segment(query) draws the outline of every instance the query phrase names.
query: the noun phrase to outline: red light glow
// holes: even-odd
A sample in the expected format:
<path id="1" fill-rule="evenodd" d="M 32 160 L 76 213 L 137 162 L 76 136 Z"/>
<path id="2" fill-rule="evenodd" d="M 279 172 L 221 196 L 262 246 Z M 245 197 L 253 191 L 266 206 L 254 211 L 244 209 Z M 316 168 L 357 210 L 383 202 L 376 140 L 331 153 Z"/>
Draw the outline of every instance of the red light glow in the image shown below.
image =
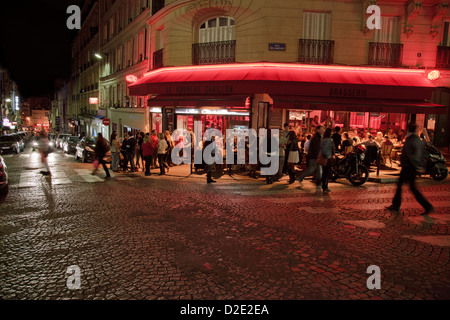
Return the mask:
<path id="1" fill-rule="evenodd" d="M 432 70 L 434 71 L 430 71 L 427 76 L 428 80 L 432 81 L 434 80 L 438 80 L 441 76 L 441 72 L 438 70 Z"/>
<path id="2" fill-rule="evenodd" d="M 126 75 L 125 80 L 126 78 L 126 82 L 130 83 L 134 83 L 138 81 L 138 78 L 134 75 L 129 74 L 131 75 Z"/>

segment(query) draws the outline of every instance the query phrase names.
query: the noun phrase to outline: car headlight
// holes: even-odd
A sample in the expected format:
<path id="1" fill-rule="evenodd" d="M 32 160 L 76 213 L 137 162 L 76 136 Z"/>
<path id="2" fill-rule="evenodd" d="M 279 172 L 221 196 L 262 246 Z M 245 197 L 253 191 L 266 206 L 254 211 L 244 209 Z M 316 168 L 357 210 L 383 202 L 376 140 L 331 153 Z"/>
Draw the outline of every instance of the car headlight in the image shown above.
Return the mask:
<path id="1" fill-rule="evenodd" d="M 362 162 L 365 158 L 365 154 L 360 154 L 360 159 Z"/>
<path id="2" fill-rule="evenodd" d="M 88 147 L 85 147 L 86 150 L 90 152 L 94 152 L 94 150 L 90 147 L 86 146 Z"/>

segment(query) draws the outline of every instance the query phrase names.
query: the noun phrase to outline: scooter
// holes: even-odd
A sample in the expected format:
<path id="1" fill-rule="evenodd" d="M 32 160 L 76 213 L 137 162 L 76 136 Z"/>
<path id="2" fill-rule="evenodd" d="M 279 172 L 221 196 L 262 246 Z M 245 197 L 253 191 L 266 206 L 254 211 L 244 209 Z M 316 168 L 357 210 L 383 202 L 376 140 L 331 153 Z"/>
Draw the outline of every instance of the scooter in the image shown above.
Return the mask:
<path id="1" fill-rule="evenodd" d="M 365 148 L 362 146 L 354 146 L 353 151 L 344 156 L 335 156 L 333 162 L 331 169 L 330 178 L 331 181 L 335 181 L 340 178 L 347 178 L 353 185 L 358 186 L 362 185 L 369 180 L 369 169 L 362 164 L 365 158 Z"/>
<path id="2" fill-rule="evenodd" d="M 445 164 L 446 160 L 435 146 L 428 142 L 426 142 L 425 147 L 425 155 L 426 161 L 425 170 L 425 174 L 429 174 L 434 180 L 441 181 L 447 178 L 449 173 L 449 169 Z"/>

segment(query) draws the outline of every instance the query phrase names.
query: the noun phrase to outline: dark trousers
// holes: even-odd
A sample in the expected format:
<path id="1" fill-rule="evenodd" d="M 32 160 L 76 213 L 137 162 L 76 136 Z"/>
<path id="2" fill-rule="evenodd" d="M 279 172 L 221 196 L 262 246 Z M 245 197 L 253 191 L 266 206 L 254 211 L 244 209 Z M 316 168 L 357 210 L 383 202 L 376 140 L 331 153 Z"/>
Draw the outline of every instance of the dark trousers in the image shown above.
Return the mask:
<path id="1" fill-rule="evenodd" d="M 145 175 L 149 175 L 151 174 L 150 169 L 150 167 L 152 163 L 152 156 L 150 155 L 146 155 L 148 156 L 144 156 L 145 166 Z"/>
<path id="2" fill-rule="evenodd" d="M 285 157 L 284 164 L 282 172 L 284 174 L 288 173 L 289 166 L 288 164 L 289 152 L 290 152 L 287 148 L 285 151 Z"/>
<path id="3" fill-rule="evenodd" d="M 158 154 L 158 160 L 160 168 L 160 172 L 161 174 L 165 174 L 165 168 L 167 168 L 169 167 L 167 163 L 165 162 L 166 154 Z"/>
<path id="4" fill-rule="evenodd" d="M 331 171 L 331 159 L 328 159 L 327 163 L 326 165 L 322 167 L 322 188 L 323 190 L 327 190 L 328 188 L 328 184 Z"/>
<path id="5" fill-rule="evenodd" d="M 212 170 L 213 164 L 209 165 L 210 164 L 206 164 L 207 174 L 207 181 L 213 180 L 212 179 Z"/>
<path id="6" fill-rule="evenodd" d="M 133 172 L 135 171 L 135 164 L 134 160 L 135 152 L 134 150 L 132 151 L 127 151 L 127 159 L 130 163 L 132 173 Z"/>
<path id="7" fill-rule="evenodd" d="M 401 171 L 399 180 L 398 181 L 397 188 L 392 204 L 396 209 L 400 209 L 401 203 L 402 190 L 402 186 L 405 181 L 408 181 L 411 191 L 421 206 L 426 210 L 432 209 L 432 206 L 426 199 L 418 190 L 415 185 L 415 181 L 417 173 L 415 169 L 406 167 L 403 167 Z"/>
<path id="8" fill-rule="evenodd" d="M 99 165 L 102 164 L 102 165 L 107 177 L 110 176 L 109 170 L 108 169 L 106 165 L 106 163 L 103 158 L 103 157 L 99 159 Z"/>

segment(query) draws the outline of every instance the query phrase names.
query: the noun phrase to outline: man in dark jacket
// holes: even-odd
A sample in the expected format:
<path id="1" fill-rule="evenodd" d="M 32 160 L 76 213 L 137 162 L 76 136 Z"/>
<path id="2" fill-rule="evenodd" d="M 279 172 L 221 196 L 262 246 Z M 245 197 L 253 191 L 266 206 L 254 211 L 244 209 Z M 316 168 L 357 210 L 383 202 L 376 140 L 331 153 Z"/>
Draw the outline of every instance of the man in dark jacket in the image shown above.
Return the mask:
<path id="1" fill-rule="evenodd" d="M 136 144 L 136 140 L 134 136 L 131 136 L 128 132 L 127 135 L 127 141 L 126 148 L 127 158 L 130 163 L 131 168 L 131 172 L 136 172 L 134 159 L 135 154 Z"/>
<path id="2" fill-rule="evenodd" d="M 204 142 L 203 148 L 203 152 L 205 152 L 205 150 L 208 146 L 212 144 L 211 157 L 214 158 L 216 154 L 217 150 L 217 146 L 215 142 L 215 136 L 211 136 L 211 137 L 206 139 Z M 209 163 L 205 162 L 207 174 L 207 183 L 215 183 L 216 181 L 212 179 L 212 168 L 214 163 Z M 209 136 L 209 133 L 207 132 L 206 131 L 205 135 Z"/>
<path id="3" fill-rule="evenodd" d="M 306 158 L 308 166 L 306 170 L 302 173 L 298 179 L 301 188 L 304 178 L 315 173 L 316 173 L 316 184 L 320 187 L 321 179 L 321 168 L 320 164 L 319 166 L 316 161 L 319 155 L 321 147 L 322 136 L 324 132 L 324 127 L 320 125 L 316 127 L 316 133 L 310 141 L 308 153 Z"/>
<path id="4" fill-rule="evenodd" d="M 424 151 L 424 147 L 422 142 L 416 133 L 416 124 L 411 122 L 408 126 L 408 133 L 403 148 L 402 147 L 401 162 L 402 168 L 398 182 L 396 192 L 391 206 L 386 209 L 399 214 L 401 203 L 402 186 L 405 181 L 409 181 L 411 191 L 416 199 L 425 210 L 422 214 L 427 214 L 434 211 L 433 207 L 417 189 L 415 185 L 415 181 L 418 171 L 423 169 L 424 161 L 423 155 Z"/>
<path id="5" fill-rule="evenodd" d="M 98 165 L 102 164 L 104 170 L 106 174 L 106 178 L 110 178 L 111 177 L 109 173 L 109 171 L 104 160 L 105 155 L 108 151 L 108 146 L 106 141 L 103 137 L 101 133 L 99 133 L 96 142 L 95 150 L 96 158 L 97 162 L 98 160 Z M 98 169 L 98 167 L 97 166 L 92 173 L 94 176 Z"/>

